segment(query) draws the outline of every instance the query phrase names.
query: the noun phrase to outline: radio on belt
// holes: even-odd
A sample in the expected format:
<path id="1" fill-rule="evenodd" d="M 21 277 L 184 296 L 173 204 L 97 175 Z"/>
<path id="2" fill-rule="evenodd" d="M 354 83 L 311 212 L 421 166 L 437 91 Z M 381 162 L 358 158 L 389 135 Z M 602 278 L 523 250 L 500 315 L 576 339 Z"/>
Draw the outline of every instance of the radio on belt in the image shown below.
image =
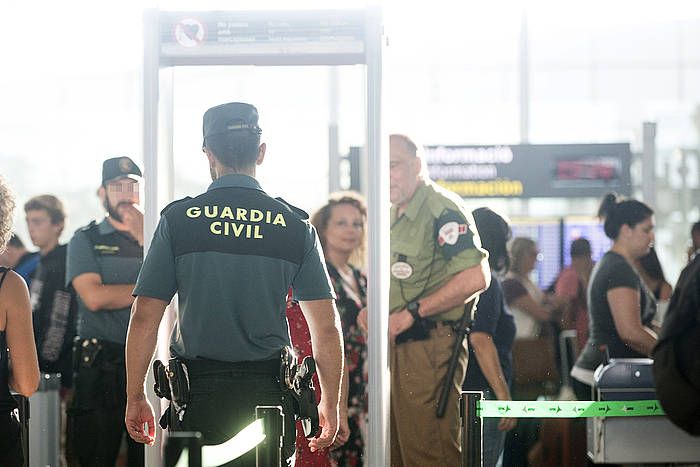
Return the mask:
<path id="1" fill-rule="evenodd" d="M 700 461 L 700 439 L 692 437 L 674 425 L 664 416 L 642 416 L 638 417 L 599 417 L 587 419 L 587 438 L 588 456 L 596 463 L 689 463 Z M 594 374 L 595 385 L 594 391 L 596 401 L 656 400 L 656 396 L 652 370 L 653 360 L 646 358 L 631 358 L 629 359 L 611 359 L 608 364 L 599 366 Z"/>

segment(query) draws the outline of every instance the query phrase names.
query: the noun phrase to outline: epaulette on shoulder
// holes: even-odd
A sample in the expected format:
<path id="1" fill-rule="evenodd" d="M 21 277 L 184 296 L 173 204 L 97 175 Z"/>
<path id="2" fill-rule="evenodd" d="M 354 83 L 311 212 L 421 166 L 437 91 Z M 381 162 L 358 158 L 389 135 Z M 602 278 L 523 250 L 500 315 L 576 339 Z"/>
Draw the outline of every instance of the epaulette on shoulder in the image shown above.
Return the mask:
<path id="1" fill-rule="evenodd" d="M 186 201 L 192 199 L 192 198 L 188 196 L 174 201 L 173 201 L 164 207 L 161 211 L 161 215 L 163 215 L 168 209 L 177 204 L 181 202 Z"/>
<path id="2" fill-rule="evenodd" d="M 286 206 L 303 220 L 305 220 L 309 219 L 309 216 L 307 212 L 289 203 L 282 198 L 277 196 L 276 200 L 280 202 Z"/>
<path id="3" fill-rule="evenodd" d="M 85 232 L 90 231 L 98 227 L 96 220 L 92 220 L 88 225 L 81 227 L 75 231 L 77 232 L 75 233 L 81 232 Z"/>

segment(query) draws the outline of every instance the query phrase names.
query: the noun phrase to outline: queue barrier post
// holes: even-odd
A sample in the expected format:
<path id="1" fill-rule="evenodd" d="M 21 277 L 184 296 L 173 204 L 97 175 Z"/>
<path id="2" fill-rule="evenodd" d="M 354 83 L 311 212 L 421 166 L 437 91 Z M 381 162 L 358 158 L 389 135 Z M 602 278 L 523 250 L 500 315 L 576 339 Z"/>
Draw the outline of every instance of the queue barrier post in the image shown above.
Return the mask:
<path id="1" fill-rule="evenodd" d="M 483 463 L 483 427 L 482 420 L 478 411 L 479 402 L 483 399 L 483 393 L 480 391 L 465 391 L 461 393 L 460 404 L 460 412 L 462 428 L 462 447 L 461 451 L 462 459 L 462 467 L 482 467 Z"/>

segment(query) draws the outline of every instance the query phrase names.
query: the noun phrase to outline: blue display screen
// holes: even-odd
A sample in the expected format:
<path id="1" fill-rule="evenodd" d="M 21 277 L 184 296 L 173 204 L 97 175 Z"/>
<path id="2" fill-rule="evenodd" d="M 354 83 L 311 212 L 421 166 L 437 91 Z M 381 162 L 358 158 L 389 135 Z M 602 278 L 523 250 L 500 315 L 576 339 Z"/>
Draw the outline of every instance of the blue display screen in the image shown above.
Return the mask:
<path id="1" fill-rule="evenodd" d="M 545 290 L 552 286 L 560 271 L 571 263 L 570 254 L 570 245 L 573 240 L 583 237 L 588 239 L 591 244 L 593 261 L 598 261 L 606 251 L 610 249 L 612 241 L 605 236 L 602 225 L 594 221 L 587 222 L 562 219 L 558 222 L 534 223 L 523 222 L 519 223 L 512 223 L 511 228 L 513 237 L 527 237 L 533 239 L 537 244 L 540 252 L 540 256 L 533 272 L 533 279 L 540 289 Z"/>

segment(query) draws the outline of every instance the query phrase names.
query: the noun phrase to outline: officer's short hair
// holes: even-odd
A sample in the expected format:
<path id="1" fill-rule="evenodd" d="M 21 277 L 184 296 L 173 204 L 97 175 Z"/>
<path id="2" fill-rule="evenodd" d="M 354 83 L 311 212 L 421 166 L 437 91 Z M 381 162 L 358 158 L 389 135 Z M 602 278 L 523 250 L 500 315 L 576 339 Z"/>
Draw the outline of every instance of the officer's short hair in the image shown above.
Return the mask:
<path id="1" fill-rule="evenodd" d="M 261 129 L 258 124 L 258 113 L 256 108 L 252 105 L 240 102 L 232 102 L 213 107 L 207 110 L 203 117 L 203 133 L 204 141 L 203 146 L 223 164 L 230 168 L 241 169 L 253 166 L 257 159 L 260 142 Z"/>
<path id="2" fill-rule="evenodd" d="M 228 167 L 235 169 L 241 169 L 250 167 L 254 165 L 257 159 L 260 145 L 260 135 L 245 131 L 229 131 L 231 132 L 222 133 L 209 136 L 205 139 L 205 147 L 223 164 Z"/>
<path id="3" fill-rule="evenodd" d="M 53 225 L 57 225 L 63 223 L 65 220 L 66 214 L 62 202 L 56 197 L 49 194 L 35 196 L 25 203 L 24 208 L 25 213 L 34 210 L 43 210 L 47 212 Z"/>
<path id="4" fill-rule="evenodd" d="M 347 204 L 357 208 L 361 215 L 363 224 L 363 230 L 362 239 L 357 250 L 351 254 L 350 261 L 355 267 L 360 267 L 364 264 L 366 245 L 365 247 L 366 235 L 367 211 L 366 204 L 363 197 L 358 193 L 350 191 L 344 191 L 331 194 L 328 202 L 313 214 L 311 221 L 312 225 L 316 228 L 322 248 L 326 250 L 326 232 L 331 215 L 333 207 L 343 204 Z"/>
<path id="5" fill-rule="evenodd" d="M 15 203 L 15 198 L 5 179 L 0 174 L 0 253 L 4 252 L 7 242 L 9 241 L 12 234 L 12 226 Z"/>

